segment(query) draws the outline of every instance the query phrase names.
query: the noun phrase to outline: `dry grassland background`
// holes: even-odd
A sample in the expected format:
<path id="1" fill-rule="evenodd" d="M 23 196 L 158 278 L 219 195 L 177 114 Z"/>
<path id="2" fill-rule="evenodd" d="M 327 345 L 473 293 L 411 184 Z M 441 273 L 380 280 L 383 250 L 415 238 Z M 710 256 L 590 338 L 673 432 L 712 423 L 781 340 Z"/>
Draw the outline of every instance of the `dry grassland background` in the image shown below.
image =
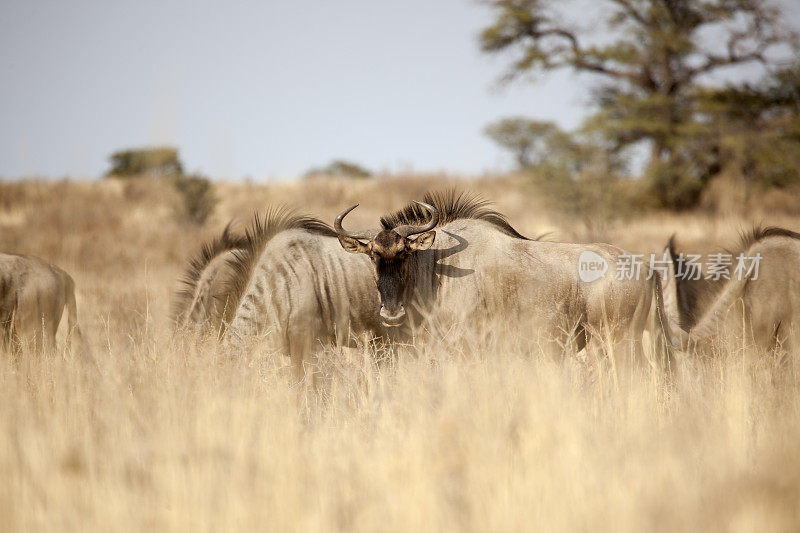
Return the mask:
<path id="1" fill-rule="evenodd" d="M 33 254 L 60 265 L 76 279 L 80 323 L 93 351 L 89 360 L 62 349 L 57 355 L 0 358 L 0 530 L 160 531 L 331 530 L 351 531 L 508 530 L 634 531 L 659 530 L 797 531 L 800 527 L 800 390 L 794 368 L 733 346 L 716 357 L 692 360 L 671 390 L 644 371 L 616 384 L 603 368 L 592 372 L 576 358 L 552 362 L 511 332 L 480 339 L 465 329 L 398 351 L 394 360 L 378 365 L 367 349 L 359 356 L 328 349 L 319 360 L 327 376 L 323 393 L 289 385 L 288 359 L 270 352 L 234 358 L 211 343 L 197 345 L 172 335 L 168 306 L 187 259 L 232 218 L 246 224 L 254 211 L 283 203 L 330 221 L 344 207 L 359 202 L 351 226 L 375 226 L 379 216 L 434 188 L 453 186 L 478 193 L 495 202 L 520 232 L 531 236 L 551 232 L 551 239 L 584 240 L 587 228 L 554 211 L 515 177 L 466 181 L 431 176 L 362 181 L 314 181 L 260 185 L 217 183 L 220 204 L 212 220 L 201 230 L 179 222 L 174 213 L 178 199 L 170 185 L 150 180 L 0 184 L 0 251 Z M 764 211 L 743 215 L 645 213 L 627 216 L 605 225 L 601 238 L 636 253 L 659 251 L 675 231 L 683 250 L 702 252 L 736 245 L 738 232 L 760 221 L 800 231 L 800 217 Z"/>

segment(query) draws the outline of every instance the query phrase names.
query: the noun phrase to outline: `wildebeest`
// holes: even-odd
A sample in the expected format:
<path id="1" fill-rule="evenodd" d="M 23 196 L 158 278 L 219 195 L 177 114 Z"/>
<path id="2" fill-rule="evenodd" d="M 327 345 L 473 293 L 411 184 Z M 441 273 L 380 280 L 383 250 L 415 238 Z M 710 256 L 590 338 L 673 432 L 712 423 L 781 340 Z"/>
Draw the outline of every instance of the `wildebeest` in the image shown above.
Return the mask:
<path id="1" fill-rule="evenodd" d="M 183 288 L 179 291 L 173 304 L 173 316 L 178 329 L 189 329 L 215 333 L 221 337 L 226 319 L 230 319 L 233 310 L 229 304 L 228 294 L 233 275 L 235 271 L 231 264 L 235 259 L 234 252 L 243 249 L 247 246 L 246 236 L 234 234 L 229 223 L 220 236 L 205 244 L 197 256 L 190 260 L 189 265 L 181 281 Z"/>
<path id="2" fill-rule="evenodd" d="M 378 314 L 379 302 L 370 261 L 365 257 L 343 253 L 332 228 L 316 218 L 294 214 L 285 210 L 273 210 L 262 218 L 257 217 L 246 233 L 246 245 L 233 253 L 235 257 L 231 262 L 234 272 L 228 297 L 233 313 L 226 332 L 226 339 L 236 345 L 260 336 L 269 336 L 283 353 L 290 355 L 295 376 L 300 379 L 304 374 L 304 364 L 320 344 L 333 342 L 346 346 L 356 337 L 365 334 L 378 336 L 383 332 Z"/>
<path id="3" fill-rule="evenodd" d="M 73 279 L 63 270 L 48 262 L 33 256 L 0 253 L 0 332 L 2 336 L 0 344 L 3 348 L 18 351 L 24 347 L 39 351 L 56 348 L 56 335 L 65 307 L 67 312 L 68 337 L 82 342 L 78 321 Z"/>
<path id="4" fill-rule="evenodd" d="M 727 280 L 722 275 L 716 280 L 706 272 L 701 273 L 700 279 L 687 278 L 684 274 L 687 269 L 684 257 L 676 252 L 674 235 L 669 241 L 665 254 L 672 262 L 665 290 L 668 311 L 688 334 L 684 336 L 684 348 L 690 343 L 707 343 L 719 336 L 733 335 L 741 337 L 742 333 L 759 348 L 769 350 L 779 346 L 785 349 L 798 346 L 797 329 L 800 325 L 800 233 L 777 227 L 756 228 L 743 237 L 737 250 L 728 254 L 732 257 Z M 736 272 L 738 257 L 751 260 L 741 271 Z M 753 260 L 759 256 L 757 271 L 750 269 Z"/>
<path id="5" fill-rule="evenodd" d="M 334 225 L 342 247 L 349 252 L 369 258 L 377 278 L 377 291 L 380 295 L 380 315 L 386 325 L 395 326 L 455 315 L 463 322 L 477 324 L 492 316 L 521 322 L 522 327 L 534 327 L 540 340 L 553 341 L 560 347 L 574 339 L 578 347 L 599 346 L 606 339 L 640 358 L 642 334 L 650 316 L 652 325 L 660 340 L 659 364 L 671 366 L 668 342 L 671 337 L 663 312 L 659 274 L 619 280 L 612 272 L 592 281 L 583 281 L 579 274 L 580 257 L 585 254 L 612 267 L 624 252 L 609 244 L 578 244 L 529 240 L 514 229 L 502 214 L 489 208 L 487 202 L 451 192 L 427 193 L 422 202 L 415 202 L 395 213 L 381 218 L 381 228 L 356 232 L 343 230 L 342 221 L 357 205 L 344 210 L 336 219 Z M 615 350 L 617 358 L 623 352 Z"/>

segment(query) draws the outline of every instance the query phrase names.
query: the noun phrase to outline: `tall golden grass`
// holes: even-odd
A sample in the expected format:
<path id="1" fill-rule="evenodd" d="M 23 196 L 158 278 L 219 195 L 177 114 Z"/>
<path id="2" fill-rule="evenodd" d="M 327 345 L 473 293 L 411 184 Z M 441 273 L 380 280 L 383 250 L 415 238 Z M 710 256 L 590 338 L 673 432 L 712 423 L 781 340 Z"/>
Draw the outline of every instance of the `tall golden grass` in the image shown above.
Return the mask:
<path id="1" fill-rule="evenodd" d="M 643 368 L 615 383 L 607 367 L 569 355 L 559 362 L 543 356 L 532 343 L 497 324 L 497 334 L 480 338 L 465 327 L 397 350 L 393 359 L 378 361 L 369 346 L 358 350 L 325 349 L 318 362 L 325 377 L 317 391 L 292 385 L 284 356 L 264 351 L 234 358 L 212 343 L 197 343 L 173 334 L 168 319 L 169 301 L 187 257 L 232 217 L 246 222 L 253 210 L 284 202 L 330 221 L 343 206 L 361 202 L 352 224 L 375 225 L 378 216 L 433 188 L 456 185 L 491 198 L 521 232 L 534 235 L 552 230 L 557 238 L 582 239 L 579 228 L 569 226 L 514 177 L 456 182 L 440 176 L 379 181 L 219 185 L 220 208 L 213 222 L 201 229 L 183 225 L 175 214 L 176 197 L 168 185 L 152 181 L 85 183 L 29 183 L 0 185 L 0 250 L 41 256 L 65 268 L 76 280 L 80 319 L 93 356 L 83 358 L 67 349 L 46 355 L 0 356 L 0 527 L 4 530 L 340 530 L 344 531 L 471 530 L 679 530 L 788 531 L 800 529 L 800 392 L 795 367 L 732 344 L 713 357 L 689 357 L 674 387 L 666 388 Z M 688 250 L 735 244 L 736 232 L 757 221 L 799 228 L 800 218 L 772 215 L 714 217 L 653 213 L 607 225 L 608 240 L 637 253 L 659 250 L 674 231 Z"/>

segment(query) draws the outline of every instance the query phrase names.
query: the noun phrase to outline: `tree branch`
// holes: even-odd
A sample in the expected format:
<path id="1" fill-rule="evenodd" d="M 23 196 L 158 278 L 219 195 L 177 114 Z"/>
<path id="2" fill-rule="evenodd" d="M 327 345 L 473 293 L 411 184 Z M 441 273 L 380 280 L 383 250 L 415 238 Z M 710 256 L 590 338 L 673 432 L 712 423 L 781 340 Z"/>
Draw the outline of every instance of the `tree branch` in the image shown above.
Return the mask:
<path id="1" fill-rule="evenodd" d="M 680 79 L 681 83 L 685 83 L 689 82 L 699 75 L 706 73 L 721 67 L 734 65 L 753 61 L 757 61 L 763 63 L 768 63 L 764 53 L 774 43 L 772 39 L 761 41 L 755 49 L 745 53 L 739 53 L 737 50 L 739 44 L 749 37 L 745 32 L 733 32 L 728 40 L 726 48 L 726 55 L 712 54 L 710 53 L 706 54 L 706 59 L 704 63 L 696 67 L 687 70 L 686 74 Z"/>
<path id="2" fill-rule="evenodd" d="M 642 26 L 649 27 L 650 25 L 643 15 L 631 4 L 630 0 L 609 0 L 613 3 L 619 6 L 624 12 L 626 14 L 632 18 Z"/>
<path id="3" fill-rule="evenodd" d="M 638 81 L 638 76 L 633 73 L 615 69 L 605 64 L 601 61 L 593 61 L 587 58 L 590 54 L 581 46 L 576 36 L 571 32 L 563 28 L 558 27 L 541 30 L 537 29 L 536 24 L 531 23 L 525 26 L 524 34 L 537 42 L 548 37 L 559 37 L 567 41 L 573 57 L 565 60 L 564 63 L 569 64 L 578 69 L 586 70 L 619 79 L 627 79 L 633 81 Z"/>
<path id="4" fill-rule="evenodd" d="M 730 30 L 729 36 L 726 43 L 726 54 L 705 53 L 706 59 L 701 65 L 687 70 L 685 75 L 681 78 L 680 83 L 686 83 L 691 81 L 697 76 L 722 67 L 755 61 L 765 64 L 769 62 L 765 54 L 769 48 L 776 45 L 788 43 L 792 46 L 796 41 L 796 34 L 791 31 L 785 31 L 778 25 L 780 17 L 780 12 L 757 4 L 742 9 L 744 13 L 751 18 L 745 28 L 740 30 Z M 749 41 L 755 41 L 746 52 L 739 51 L 740 46 Z"/>

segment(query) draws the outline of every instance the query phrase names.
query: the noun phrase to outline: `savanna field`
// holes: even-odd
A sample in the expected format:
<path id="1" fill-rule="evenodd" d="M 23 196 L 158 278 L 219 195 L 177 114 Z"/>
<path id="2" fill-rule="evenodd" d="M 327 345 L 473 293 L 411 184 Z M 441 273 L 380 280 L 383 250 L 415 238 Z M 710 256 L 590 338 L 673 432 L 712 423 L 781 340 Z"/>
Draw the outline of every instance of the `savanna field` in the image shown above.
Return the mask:
<path id="1" fill-rule="evenodd" d="M 152 180 L 0 183 L 0 251 L 36 255 L 63 267 L 76 281 L 79 319 L 92 353 L 82 356 L 61 344 L 57 354 L 0 357 L 0 529 L 7 531 L 443 531 L 605 531 L 798 531 L 800 521 L 800 364 L 779 362 L 733 343 L 713 357 L 685 357 L 673 385 L 667 386 L 645 367 L 619 380 L 606 366 L 568 353 L 558 362 L 542 355 L 532 343 L 497 323 L 495 335 L 477 336 L 466 325 L 412 345 L 395 347 L 392 354 L 326 348 L 317 361 L 324 378 L 318 388 L 292 384 L 288 357 L 263 351 L 234 356 L 212 341 L 199 342 L 173 331 L 169 306 L 188 259 L 232 219 L 242 228 L 256 211 L 283 204 L 330 222 L 345 206 L 362 204 L 348 219 L 352 227 L 374 226 L 380 215 L 401 207 L 427 190 L 451 187 L 479 193 L 494 204 L 522 234 L 570 241 L 601 240 L 640 254 L 660 251 L 674 232 L 682 249 L 705 253 L 736 245 L 739 233 L 760 222 L 800 231 L 800 211 L 789 209 L 797 198 L 770 198 L 745 212 L 727 206 L 684 214 L 651 211 L 623 214 L 602 222 L 566 214 L 538 196 L 521 176 L 458 180 L 439 175 L 354 181 L 315 180 L 268 184 L 215 184 L 219 205 L 205 226 L 190 225 L 176 216 L 177 192 L 166 183 Z"/>

